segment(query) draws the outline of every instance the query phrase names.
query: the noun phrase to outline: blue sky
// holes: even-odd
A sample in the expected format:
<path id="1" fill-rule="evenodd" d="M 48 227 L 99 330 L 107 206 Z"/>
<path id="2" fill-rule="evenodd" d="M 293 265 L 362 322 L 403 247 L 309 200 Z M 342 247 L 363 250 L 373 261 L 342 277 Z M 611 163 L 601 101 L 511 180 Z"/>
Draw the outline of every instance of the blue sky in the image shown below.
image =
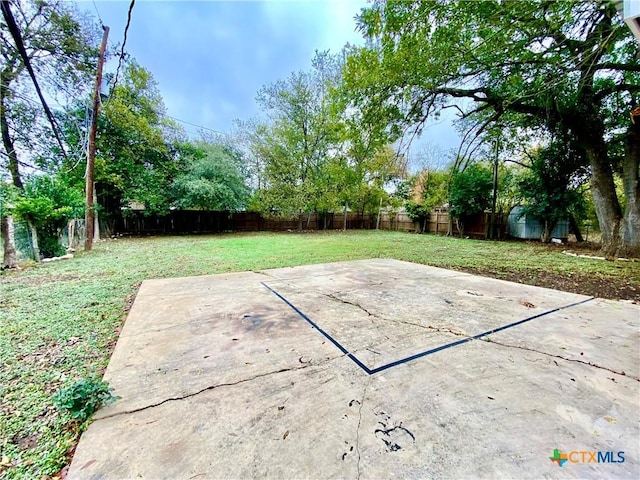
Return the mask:
<path id="1" fill-rule="evenodd" d="M 308 69 L 315 49 L 338 52 L 345 43 L 363 45 L 362 37 L 355 30 L 354 16 L 366 5 L 366 0 L 248 1 L 145 1 L 137 0 L 133 11 L 126 49 L 141 65 L 150 70 L 157 82 L 170 116 L 212 129 L 229 133 L 234 119 L 246 119 L 259 113 L 255 100 L 256 93 L 261 86 L 287 76 L 293 71 Z M 79 8 L 95 16 L 99 14 L 104 24 L 110 27 L 110 46 L 122 41 L 130 1 L 85 1 L 79 2 Z M 445 150 L 457 146 L 458 139 L 448 122 L 426 130 L 427 142 Z M 118 58 L 111 58 L 106 71 L 114 71 Z M 195 134 L 198 128 L 184 123 L 187 133 Z M 417 153 L 424 139 L 412 149 Z"/>

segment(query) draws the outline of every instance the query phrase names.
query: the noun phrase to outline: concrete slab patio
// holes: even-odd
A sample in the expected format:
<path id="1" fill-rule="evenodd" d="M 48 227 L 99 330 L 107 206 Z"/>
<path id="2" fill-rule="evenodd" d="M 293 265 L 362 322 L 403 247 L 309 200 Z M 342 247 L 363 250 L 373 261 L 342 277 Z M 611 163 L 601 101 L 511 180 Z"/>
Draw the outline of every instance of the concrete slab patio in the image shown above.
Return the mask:
<path id="1" fill-rule="evenodd" d="M 640 478 L 640 306 L 609 301 L 387 259 L 376 259 L 212 276 L 144 281 L 136 298 L 104 377 L 121 399 L 98 412 L 77 449 L 67 478 Z"/>

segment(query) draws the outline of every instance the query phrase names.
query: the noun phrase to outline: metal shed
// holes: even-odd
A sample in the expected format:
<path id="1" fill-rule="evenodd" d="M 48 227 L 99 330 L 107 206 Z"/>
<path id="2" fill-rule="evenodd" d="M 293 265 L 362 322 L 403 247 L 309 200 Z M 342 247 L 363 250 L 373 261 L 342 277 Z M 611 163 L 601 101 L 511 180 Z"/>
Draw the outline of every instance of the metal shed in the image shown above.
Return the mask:
<path id="1" fill-rule="evenodd" d="M 511 237 L 525 239 L 540 239 L 542 232 L 542 224 L 536 219 L 523 213 L 523 206 L 516 206 L 510 211 L 508 218 L 508 232 Z M 558 221 L 551 234 L 551 238 L 567 239 L 569 232 L 569 218 Z"/>

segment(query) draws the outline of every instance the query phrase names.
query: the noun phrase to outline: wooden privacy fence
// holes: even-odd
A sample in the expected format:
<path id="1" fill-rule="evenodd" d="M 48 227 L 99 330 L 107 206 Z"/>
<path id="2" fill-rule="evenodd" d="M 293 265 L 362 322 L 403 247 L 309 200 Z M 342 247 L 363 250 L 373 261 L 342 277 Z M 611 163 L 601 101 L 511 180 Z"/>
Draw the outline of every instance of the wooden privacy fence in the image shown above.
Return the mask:
<path id="1" fill-rule="evenodd" d="M 383 212 L 378 220 L 378 215 L 349 212 L 301 214 L 298 218 L 289 219 L 267 218 L 256 212 L 238 212 L 177 210 L 165 215 L 145 215 L 141 212 L 133 212 L 114 221 L 112 233 L 128 235 L 183 234 L 238 232 L 315 230 L 375 229 L 412 232 L 460 235 L 455 221 L 450 232 L 449 217 L 447 211 L 435 211 L 430 214 L 429 218 L 422 222 L 414 221 L 404 213 Z M 464 235 L 481 238 L 488 238 L 491 214 L 482 213 L 464 219 Z M 503 238 L 506 233 L 506 215 L 496 215 L 496 238 Z"/>

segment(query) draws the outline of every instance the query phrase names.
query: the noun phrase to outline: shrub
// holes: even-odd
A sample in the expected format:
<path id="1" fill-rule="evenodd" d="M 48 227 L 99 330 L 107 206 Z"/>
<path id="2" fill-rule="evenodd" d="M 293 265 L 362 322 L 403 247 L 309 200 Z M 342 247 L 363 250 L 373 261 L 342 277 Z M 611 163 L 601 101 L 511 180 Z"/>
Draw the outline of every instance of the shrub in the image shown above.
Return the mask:
<path id="1" fill-rule="evenodd" d="M 101 380 L 91 379 L 82 379 L 70 387 L 59 391 L 53 396 L 53 405 L 60 410 L 69 414 L 74 419 L 83 422 L 89 419 L 92 414 L 102 406 L 111 403 L 118 398 L 113 396 L 107 383 Z"/>

